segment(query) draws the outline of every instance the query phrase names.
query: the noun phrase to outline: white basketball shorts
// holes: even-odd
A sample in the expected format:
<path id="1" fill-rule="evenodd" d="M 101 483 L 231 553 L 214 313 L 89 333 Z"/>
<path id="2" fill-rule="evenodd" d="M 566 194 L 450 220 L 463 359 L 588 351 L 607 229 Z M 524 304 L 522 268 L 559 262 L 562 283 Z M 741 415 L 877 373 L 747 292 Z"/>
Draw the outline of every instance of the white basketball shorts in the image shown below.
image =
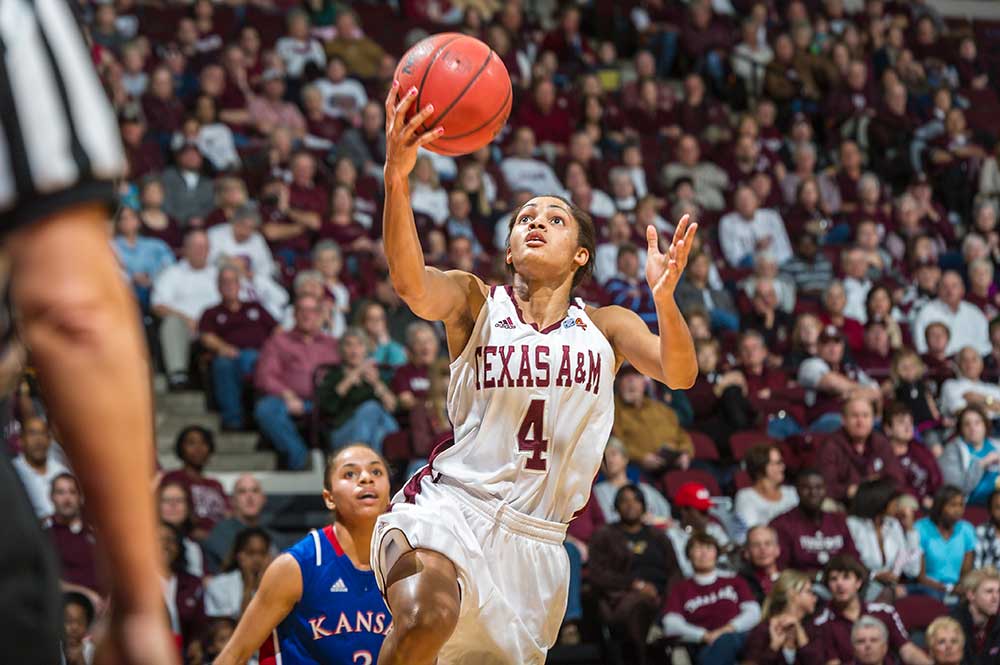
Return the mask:
<path id="1" fill-rule="evenodd" d="M 439 665 L 544 665 L 547 651 L 555 642 L 565 613 L 569 580 L 569 561 L 563 545 L 567 525 L 532 517 L 511 509 L 505 502 L 483 495 L 439 476 L 436 483 L 429 474 L 419 480 L 419 491 L 407 502 L 402 491 L 394 498 L 391 511 L 379 517 L 372 543 L 371 564 L 380 588 L 385 595 L 386 567 L 408 550 L 425 549 L 441 553 L 454 563 L 462 596 L 458 625 L 439 655 Z"/>

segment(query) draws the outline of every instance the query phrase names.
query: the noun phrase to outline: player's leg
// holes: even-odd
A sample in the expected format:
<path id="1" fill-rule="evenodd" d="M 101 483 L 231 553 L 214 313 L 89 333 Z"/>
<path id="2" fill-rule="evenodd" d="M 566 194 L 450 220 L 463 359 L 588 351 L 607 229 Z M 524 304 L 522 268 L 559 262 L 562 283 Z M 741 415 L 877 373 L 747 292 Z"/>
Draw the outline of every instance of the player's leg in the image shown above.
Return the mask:
<path id="1" fill-rule="evenodd" d="M 416 549 L 405 552 L 392 564 L 386 579 L 386 598 L 393 618 L 392 629 L 383 644 L 378 660 L 379 665 L 433 665 L 440 650 L 450 637 L 458 622 L 461 601 L 457 570 L 452 562 L 442 554 L 427 550 Z"/>

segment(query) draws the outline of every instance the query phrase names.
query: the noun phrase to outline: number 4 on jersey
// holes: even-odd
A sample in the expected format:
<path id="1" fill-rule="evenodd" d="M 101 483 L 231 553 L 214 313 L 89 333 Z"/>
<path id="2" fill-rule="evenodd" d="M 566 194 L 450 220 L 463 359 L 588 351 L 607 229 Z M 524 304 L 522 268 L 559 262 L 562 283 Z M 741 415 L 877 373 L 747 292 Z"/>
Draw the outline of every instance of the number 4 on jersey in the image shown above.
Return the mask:
<path id="1" fill-rule="evenodd" d="M 533 399 L 530 403 L 517 433 L 518 451 L 530 453 L 525 465 L 526 470 L 545 471 L 548 466 L 543 454 L 548 452 L 549 441 L 545 438 L 544 431 L 545 399 Z"/>

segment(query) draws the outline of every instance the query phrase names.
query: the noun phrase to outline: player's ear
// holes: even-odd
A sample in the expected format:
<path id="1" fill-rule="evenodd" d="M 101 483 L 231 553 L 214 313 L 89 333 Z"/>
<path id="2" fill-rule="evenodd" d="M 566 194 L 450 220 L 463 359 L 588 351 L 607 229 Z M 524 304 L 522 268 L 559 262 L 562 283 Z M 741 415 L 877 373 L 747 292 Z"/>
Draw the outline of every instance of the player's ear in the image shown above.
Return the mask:
<path id="1" fill-rule="evenodd" d="M 327 509 L 331 511 L 335 511 L 336 507 L 334 498 L 328 489 L 324 489 L 322 492 L 322 497 L 325 505 Z"/>
<path id="2" fill-rule="evenodd" d="M 513 262 L 512 256 L 512 252 L 509 242 L 505 252 L 505 264 L 512 264 Z"/>
<path id="3" fill-rule="evenodd" d="M 574 257 L 574 261 L 581 268 L 587 264 L 590 259 L 590 251 L 583 247 L 579 247 Z"/>

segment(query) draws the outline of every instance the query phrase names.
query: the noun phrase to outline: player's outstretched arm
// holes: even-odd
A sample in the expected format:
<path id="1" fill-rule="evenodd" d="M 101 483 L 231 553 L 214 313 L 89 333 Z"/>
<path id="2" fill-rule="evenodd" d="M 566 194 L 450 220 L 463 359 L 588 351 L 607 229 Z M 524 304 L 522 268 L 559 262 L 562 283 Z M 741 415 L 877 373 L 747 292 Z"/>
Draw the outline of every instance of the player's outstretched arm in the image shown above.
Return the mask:
<path id="1" fill-rule="evenodd" d="M 606 307 L 596 311 L 594 317 L 618 355 L 626 360 L 644 374 L 663 383 L 672 389 L 688 389 L 694 384 L 698 372 L 696 355 L 689 329 L 674 299 L 676 285 L 687 263 L 688 257 L 697 229 L 697 224 L 690 222 L 689 215 L 684 215 L 678 224 L 671 245 L 666 253 L 660 252 L 657 231 L 652 225 L 647 227 L 647 256 L 646 275 L 655 303 L 660 334 L 655 336 L 636 313 L 620 307 Z"/>
<path id="2" fill-rule="evenodd" d="M 271 633 L 288 614 L 302 596 L 302 579 L 299 565 L 290 554 L 282 554 L 275 559 L 264 572 L 259 588 L 247 607 L 229 641 L 212 665 L 244 665 L 265 641 Z"/>
<path id="3" fill-rule="evenodd" d="M 439 127 L 418 135 L 416 130 L 433 111 L 433 105 L 428 105 L 417 113 L 409 122 L 405 121 L 406 112 L 416 98 L 416 87 L 402 92 L 402 98 L 397 100 L 400 91 L 397 80 L 392 86 L 385 103 L 386 123 L 386 160 L 384 168 L 385 196 L 383 219 L 383 236 L 391 280 L 397 293 L 418 316 L 430 320 L 452 321 L 463 317 L 469 312 L 470 302 L 481 301 L 484 288 L 481 281 L 473 275 L 459 271 L 443 272 L 435 268 L 426 266 L 410 203 L 409 176 L 415 164 L 418 148 L 436 139 L 443 130 Z"/>

